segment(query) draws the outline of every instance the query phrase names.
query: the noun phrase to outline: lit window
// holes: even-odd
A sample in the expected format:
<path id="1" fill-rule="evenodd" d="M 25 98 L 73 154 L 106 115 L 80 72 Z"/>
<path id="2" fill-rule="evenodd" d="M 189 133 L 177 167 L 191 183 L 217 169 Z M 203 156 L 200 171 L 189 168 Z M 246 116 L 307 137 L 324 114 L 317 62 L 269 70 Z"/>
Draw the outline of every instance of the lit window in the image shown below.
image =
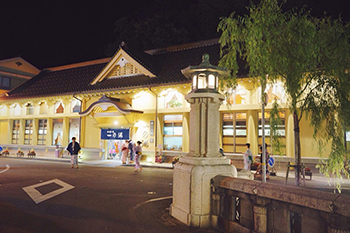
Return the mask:
<path id="1" fill-rule="evenodd" d="M 74 137 L 79 141 L 79 133 L 80 123 L 80 119 L 78 118 L 71 118 L 73 119 L 69 119 L 69 138 L 70 140 L 73 136 Z"/>
<path id="2" fill-rule="evenodd" d="M 19 144 L 19 137 L 20 125 L 20 121 L 18 120 L 13 120 L 12 135 L 12 144 Z"/>
<path id="3" fill-rule="evenodd" d="M 78 100 L 74 99 L 73 101 L 72 99 L 71 106 L 71 112 L 80 112 L 81 104 L 82 103 Z"/>
<path id="4" fill-rule="evenodd" d="M 31 144 L 33 132 L 33 120 L 26 120 L 25 123 L 24 141 L 24 144 L 28 145 Z"/>
<path id="5" fill-rule="evenodd" d="M 240 153 L 245 151 L 245 146 L 247 134 L 246 117 L 247 117 L 246 113 L 224 113 L 222 118 L 223 124 L 222 132 L 223 138 L 223 148 L 225 152 L 234 153 L 238 152 Z"/>
<path id="6" fill-rule="evenodd" d="M 208 76 L 208 88 L 214 89 L 215 87 L 215 76 L 211 74 Z"/>
<path id="7" fill-rule="evenodd" d="M 164 118 L 164 124 L 163 128 L 164 138 L 163 137 L 164 145 L 164 150 L 182 150 L 182 137 L 183 133 L 182 120 L 182 115 L 165 115 Z"/>
<path id="8" fill-rule="evenodd" d="M 30 115 L 34 114 L 34 106 L 31 104 L 27 104 L 26 107 L 26 115 Z"/>
<path id="9" fill-rule="evenodd" d="M 53 145 L 62 145 L 63 131 L 63 120 L 62 118 L 60 119 L 53 119 Z"/>
<path id="10" fill-rule="evenodd" d="M 55 104 L 55 113 L 63 113 L 64 112 L 64 108 L 62 102 L 61 101 L 57 101 Z"/>
<path id="11" fill-rule="evenodd" d="M 47 119 L 39 119 L 38 126 L 38 145 L 46 145 L 47 126 Z"/>

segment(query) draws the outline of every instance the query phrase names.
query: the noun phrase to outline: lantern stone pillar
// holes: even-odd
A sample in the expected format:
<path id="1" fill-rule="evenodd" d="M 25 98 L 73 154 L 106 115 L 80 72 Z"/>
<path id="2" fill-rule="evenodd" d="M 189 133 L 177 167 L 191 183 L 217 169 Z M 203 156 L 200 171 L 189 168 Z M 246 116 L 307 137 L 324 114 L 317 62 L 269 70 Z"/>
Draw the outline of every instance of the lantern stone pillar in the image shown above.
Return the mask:
<path id="1" fill-rule="evenodd" d="M 218 175 L 237 176 L 237 171 L 235 167 L 230 164 L 230 160 L 220 154 L 220 117 L 219 108 L 225 97 L 217 92 L 218 85 L 216 80 L 214 86 L 209 86 L 205 81 L 199 86 L 198 84 L 200 80 L 193 80 L 193 84 L 192 91 L 185 98 L 191 104 L 190 117 L 190 143 L 189 147 L 190 151 L 186 156 L 180 157 L 179 162 L 175 163 L 173 182 L 173 202 L 170 208 L 170 215 L 189 226 L 200 227 L 207 227 L 211 226 L 211 179 Z M 202 65 L 195 67 L 189 67 L 182 71 L 185 76 L 195 79 L 199 77 L 203 78 L 208 81 L 208 77 L 213 74 L 217 79 L 220 74 L 226 72 L 219 68 L 210 65 L 208 56 L 204 55 Z"/>

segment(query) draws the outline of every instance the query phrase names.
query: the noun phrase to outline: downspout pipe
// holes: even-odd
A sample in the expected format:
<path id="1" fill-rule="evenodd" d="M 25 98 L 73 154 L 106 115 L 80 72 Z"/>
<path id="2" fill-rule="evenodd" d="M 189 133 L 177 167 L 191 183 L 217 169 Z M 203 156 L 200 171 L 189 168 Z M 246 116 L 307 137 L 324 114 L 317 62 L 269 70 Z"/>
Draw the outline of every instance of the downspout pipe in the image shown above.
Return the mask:
<path id="1" fill-rule="evenodd" d="M 79 118 L 79 143 L 81 143 L 81 123 L 82 119 L 81 121 L 81 115 Z M 81 100 L 74 95 L 76 94 L 73 94 L 73 96 L 76 100 L 80 101 L 80 113 L 82 110 L 82 100 Z"/>
<path id="2" fill-rule="evenodd" d="M 149 91 L 155 95 L 156 99 L 155 117 L 155 132 L 154 149 L 154 159 L 155 161 L 155 157 L 157 154 L 157 132 L 158 124 L 157 120 L 158 116 L 158 95 L 150 88 L 152 87 L 149 87 Z"/>

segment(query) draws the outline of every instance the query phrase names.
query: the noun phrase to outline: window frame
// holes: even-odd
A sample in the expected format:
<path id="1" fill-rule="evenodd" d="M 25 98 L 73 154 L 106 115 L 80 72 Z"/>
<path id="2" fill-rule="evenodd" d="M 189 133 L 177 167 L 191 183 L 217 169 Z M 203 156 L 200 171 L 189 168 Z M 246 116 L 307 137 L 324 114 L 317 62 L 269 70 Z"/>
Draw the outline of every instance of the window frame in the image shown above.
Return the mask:
<path id="1" fill-rule="evenodd" d="M 183 146 L 182 141 L 183 137 L 183 115 L 181 114 L 168 114 L 163 116 L 163 150 L 168 151 L 173 151 L 171 150 L 177 151 L 181 151 Z M 164 143 L 166 138 L 181 138 L 181 144 L 177 147 L 175 144 L 170 150 L 169 148 L 171 147 L 166 148 L 165 143 Z M 173 129 L 169 131 L 173 132 L 171 133 L 166 133 L 165 128 L 167 127 L 168 128 L 169 127 Z M 182 134 L 177 134 L 178 130 L 175 130 L 175 127 L 177 127 L 181 128 L 181 132 Z M 174 116 L 175 119 L 165 119 L 170 117 L 172 117 L 170 116 Z M 166 124 L 170 124 L 170 126 L 166 126 Z M 179 117 L 179 119 L 176 118 Z M 180 119 L 181 117 L 181 121 Z"/>
<path id="2" fill-rule="evenodd" d="M 31 145 L 33 138 L 33 119 L 26 119 L 25 122 L 24 139 L 24 144 L 27 145 Z"/>
<path id="3" fill-rule="evenodd" d="M 19 140 L 20 128 L 20 120 L 13 120 L 12 129 L 12 133 L 11 144 L 19 144 Z"/>
<path id="4" fill-rule="evenodd" d="M 38 122 L 38 139 L 37 144 L 40 145 L 46 145 L 47 129 L 47 119 L 39 119 Z M 39 132 L 41 131 L 42 133 Z"/>

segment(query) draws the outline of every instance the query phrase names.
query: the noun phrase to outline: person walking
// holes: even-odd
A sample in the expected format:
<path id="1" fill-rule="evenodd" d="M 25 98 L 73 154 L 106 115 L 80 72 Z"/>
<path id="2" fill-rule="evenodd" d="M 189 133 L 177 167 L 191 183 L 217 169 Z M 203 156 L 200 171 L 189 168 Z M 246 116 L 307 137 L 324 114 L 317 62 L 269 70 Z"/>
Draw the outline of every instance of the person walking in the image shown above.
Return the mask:
<path id="1" fill-rule="evenodd" d="M 128 140 L 125 140 L 121 147 L 122 153 L 121 159 L 122 163 L 122 164 L 126 164 L 128 153 L 129 149 L 128 151 Z"/>
<path id="2" fill-rule="evenodd" d="M 253 156 L 251 151 L 250 148 L 250 143 L 246 143 L 246 150 L 243 155 L 244 159 L 244 170 L 246 170 L 250 171 L 251 169 L 251 165 L 253 160 Z"/>
<path id="3" fill-rule="evenodd" d="M 257 169 L 256 173 L 256 177 L 262 178 L 263 163 L 263 159 L 262 146 L 260 146 L 260 164 Z M 270 157 L 270 156 L 267 150 L 267 144 L 265 144 L 265 155 L 266 159 L 265 163 L 266 169 L 266 179 L 270 179 L 269 178 L 268 161 Z"/>
<path id="4" fill-rule="evenodd" d="M 142 145 L 141 147 L 142 142 L 141 141 L 137 141 L 137 146 L 135 148 L 135 172 L 141 171 L 142 169 L 141 164 L 140 166 L 140 161 L 142 154 Z"/>
<path id="5" fill-rule="evenodd" d="M 131 139 L 129 140 L 128 141 L 128 147 L 130 154 L 130 163 L 133 163 L 134 162 L 135 152 L 135 144 Z"/>
<path id="6" fill-rule="evenodd" d="M 66 149 L 70 154 L 71 156 L 71 168 L 74 168 L 74 164 L 78 169 L 78 154 L 81 149 L 81 148 L 78 142 L 76 142 L 76 138 L 74 137 L 72 137 L 72 142 L 70 143 L 69 144 Z"/>

